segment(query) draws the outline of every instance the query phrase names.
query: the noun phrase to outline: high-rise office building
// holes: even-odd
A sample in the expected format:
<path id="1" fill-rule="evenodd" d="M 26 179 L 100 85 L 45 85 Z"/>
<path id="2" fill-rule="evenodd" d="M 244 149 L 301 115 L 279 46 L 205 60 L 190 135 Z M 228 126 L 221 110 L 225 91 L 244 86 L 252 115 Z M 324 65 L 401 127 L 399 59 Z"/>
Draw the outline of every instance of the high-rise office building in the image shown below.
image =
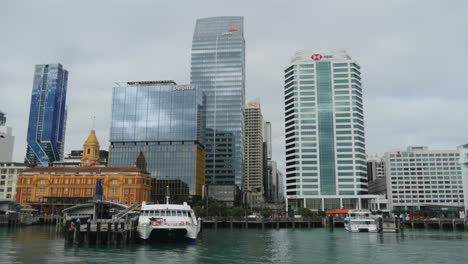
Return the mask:
<path id="1" fill-rule="evenodd" d="M 33 84 L 31 101 L 27 137 L 27 151 L 25 161 L 29 166 L 50 166 L 54 161 L 58 161 L 63 158 L 65 134 L 66 122 L 66 101 L 68 73 L 61 64 L 44 64 L 35 66 L 34 80 Z"/>
<path id="2" fill-rule="evenodd" d="M 387 187 L 385 173 L 385 164 L 381 157 L 368 155 L 367 158 L 367 166 L 368 186 L 368 190 L 369 194 L 378 194 L 387 195 Z"/>
<path id="3" fill-rule="evenodd" d="M 11 162 L 12 160 L 14 144 L 14 137 L 12 133 L 12 128 L 7 126 L 6 125 L 6 115 L 0 109 L 0 162 Z"/>
<path id="4" fill-rule="evenodd" d="M 466 145 L 459 146 L 458 149 L 460 158 L 459 161 L 460 164 L 462 169 L 462 176 L 463 190 L 464 196 L 468 196 L 468 144 L 464 144 Z M 465 216 L 468 216 L 468 199 L 464 199 L 464 206 Z"/>
<path id="5" fill-rule="evenodd" d="M 387 152 L 384 158 L 386 169 L 388 199 L 390 207 L 396 210 L 419 210 L 422 205 L 449 206 L 455 206 L 462 207 L 464 201 L 462 183 L 462 174 L 461 167 L 459 163 L 460 155 L 457 150 L 430 150 L 426 147 L 416 146 L 411 146 L 405 151 L 395 151 Z"/>
<path id="6" fill-rule="evenodd" d="M 244 115 L 245 93 L 245 49 L 243 17 L 232 16 L 234 17 L 215 17 L 199 19 L 197 21 L 193 38 L 191 60 L 191 83 L 202 89 L 206 95 L 206 125 L 205 142 L 207 154 L 206 159 L 206 183 L 220 185 L 226 184 L 231 185 L 235 184 L 240 188 L 243 182 L 244 166 Z"/>
<path id="7" fill-rule="evenodd" d="M 361 80 L 361 72 L 359 64 L 348 55 L 345 50 L 322 49 L 297 51 L 285 71 L 285 96 L 286 168 L 286 187 L 289 204 L 295 207 L 304 206 L 311 209 L 322 210 L 337 208 L 366 208 L 369 202 L 368 197 L 363 197 L 367 192 L 367 182 L 364 127 L 364 119 Z"/>
<path id="8" fill-rule="evenodd" d="M 263 130 L 264 123 L 259 100 L 255 99 L 247 103 L 245 110 L 245 162 L 244 185 L 244 190 L 249 190 L 249 197 L 251 198 L 249 202 L 263 202 L 264 188 L 264 171 Z"/>
<path id="9" fill-rule="evenodd" d="M 202 91 L 190 85 L 178 85 L 172 81 L 119 82 L 119 86 L 114 88 L 113 97 L 111 132 L 110 139 L 111 143 L 108 164 L 117 167 L 134 166 L 138 157 L 142 154 L 146 163 L 146 169 L 154 180 L 168 181 L 179 180 L 185 183 L 184 188 L 188 185 L 189 193 L 185 194 L 202 196 L 202 189 L 205 182 L 205 155 L 203 135 L 203 130 L 204 95 Z"/>

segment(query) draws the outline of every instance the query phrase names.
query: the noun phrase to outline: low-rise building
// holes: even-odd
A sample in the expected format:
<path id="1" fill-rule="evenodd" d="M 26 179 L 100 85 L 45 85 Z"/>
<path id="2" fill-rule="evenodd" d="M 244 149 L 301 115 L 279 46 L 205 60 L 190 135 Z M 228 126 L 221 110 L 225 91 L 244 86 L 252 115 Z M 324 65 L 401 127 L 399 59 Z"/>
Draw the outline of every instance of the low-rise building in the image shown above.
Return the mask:
<path id="1" fill-rule="evenodd" d="M 462 176 L 461 167 L 459 163 L 459 154 L 457 150 L 429 150 L 428 147 L 408 147 L 406 151 L 395 151 L 387 152 L 384 158 L 386 169 L 388 199 L 390 207 L 396 210 L 419 210 L 422 205 L 433 205 L 462 206 L 464 202 L 462 183 Z"/>
<path id="2" fill-rule="evenodd" d="M 27 168 L 26 164 L 21 163 L 7 162 L 0 162 L 0 200 L 16 200 L 16 184 L 18 179 L 18 175 L 20 174 L 22 170 Z"/>
<path id="3" fill-rule="evenodd" d="M 38 167 L 23 170 L 18 179 L 16 201 L 28 208 L 41 209 L 46 212 L 57 212 L 63 209 L 74 205 L 88 202 L 94 196 L 95 192 L 96 181 L 101 178 L 105 200 L 122 203 L 128 205 L 150 200 L 151 178 L 147 172 L 136 167 Z"/>
<path id="4" fill-rule="evenodd" d="M 95 194 L 95 187 L 98 180 L 100 180 L 103 188 L 104 199 L 108 201 L 117 202 L 128 205 L 150 200 L 151 188 L 151 178 L 148 172 L 142 167 L 105 167 L 100 165 L 100 146 L 94 131 L 91 132 L 83 146 L 84 152 L 81 158 L 81 167 L 38 167 L 26 169 L 18 176 L 16 201 L 28 208 L 40 209 L 42 211 L 50 213 L 60 212 L 63 209 L 74 205 L 86 203 L 91 200 Z"/>

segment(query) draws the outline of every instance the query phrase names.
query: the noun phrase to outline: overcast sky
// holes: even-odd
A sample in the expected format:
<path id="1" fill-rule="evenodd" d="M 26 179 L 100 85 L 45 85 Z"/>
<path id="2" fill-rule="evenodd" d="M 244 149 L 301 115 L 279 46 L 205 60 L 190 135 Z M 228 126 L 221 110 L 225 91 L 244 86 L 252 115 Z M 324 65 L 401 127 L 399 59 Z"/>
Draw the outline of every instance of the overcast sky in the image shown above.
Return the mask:
<path id="1" fill-rule="evenodd" d="M 468 1 L 462 0 L 439 1 L 421 0 L 381 1 L 377 0 L 313 1 L 219 1 L 42 1 L 0 1 L 0 109 L 7 113 L 7 125 L 13 126 L 16 138 L 14 160 L 23 161 L 26 148 L 26 131 L 33 77 L 34 65 L 59 62 L 69 71 L 68 96 L 68 116 L 65 151 L 80 149 L 92 126 L 91 116 L 96 116 L 96 131 L 102 148 L 107 149 L 109 142 L 112 90 L 115 81 L 172 79 L 180 84 L 189 83 L 191 42 L 196 19 L 214 16 L 239 15 L 245 17 L 247 100 L 260 97 L 264 119 L 272 122 L 274 139 L 273 154 L 284 172 L 284 148 L 283 71 L 296 50 L 319 48 L 345 48 L 353 59 L 361 63 L 365 108 L 367 152 L 373 154 L 402 149 L 409 145 L 425 145 L 435 149 L 451 149 L 468 142 L 468 73 Z"/>

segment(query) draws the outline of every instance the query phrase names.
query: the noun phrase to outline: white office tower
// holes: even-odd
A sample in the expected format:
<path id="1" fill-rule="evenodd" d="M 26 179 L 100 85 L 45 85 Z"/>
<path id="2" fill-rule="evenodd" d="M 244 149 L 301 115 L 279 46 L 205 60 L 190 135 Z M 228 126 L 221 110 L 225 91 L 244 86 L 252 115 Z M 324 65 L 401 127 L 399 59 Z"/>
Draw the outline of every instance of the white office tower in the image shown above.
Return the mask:
<path id="1" fill-rule="evenodd" d="M 463 207 L 463 201 L 462 177 L 459 154 L 457 150 L 429 150 L 428 147 L 418 146 L 410 146 L 406 150 L 387 152 L 384 158 L 386 169 L 388 199 L 390 207 L 398 211 L 405 210 L 420 210 L 421 206 L 444 207 Z"/>
<path id="2" fill-rule="evenodd" d="M 462 172 L 463 193 L 468 195 L 468 144 L 464 144 L 466 145 L 459 146 L 458 149 L 460 157 L 459 162 L 461 166 Z M 468 199 L 464 199 L 464 205 L 465 217 L 467 217 L 468 215 Z"/>
<path id="3" fill-rule="evenodd" d="M 11 162 L 12 160 L 14 144 L 14 137 L 12 134 L 12 128 L 7 126 L 6 125 L 6 117 L 4 113 L 0 110 L 0 162 Z"/>
<path id="4" fill-rule="evenodd" d="M 361 70 L 359 64 L 354 60 L 342 49 L 315 49 L 296 52 L 285 72 L 285 89 L 286 177 L 286 193 L 289 205 L 294 208 L 305 207 L 315 210 L 324 210 L 336 208 L 369 208 L 373 198 L 365 195 L 368 193 L 363 104 L 361 82 Z"/>

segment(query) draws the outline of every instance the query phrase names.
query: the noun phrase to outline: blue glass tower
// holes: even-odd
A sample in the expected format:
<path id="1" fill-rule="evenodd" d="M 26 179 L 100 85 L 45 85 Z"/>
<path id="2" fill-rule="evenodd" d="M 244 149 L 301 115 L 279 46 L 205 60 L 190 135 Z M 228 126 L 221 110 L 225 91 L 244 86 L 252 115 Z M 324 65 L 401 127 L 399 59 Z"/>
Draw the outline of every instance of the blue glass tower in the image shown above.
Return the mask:
<path id="1" fill-rule="evenodd" d="M 191 67 L 191 83 L 202 89 L 206 95 L 206 120 L 205 143 L 207 153 L 206 160 L 206 184 L 235 184 L 242 188 L 244 169 L 244 116 L 245 94 L 245 42 L 243 34 L 243 17 L 230 16 L 228 17 L 212 17 L 197 20 L 192 44 Z"/>
<path id="2" fill-rule="evenodd" d="M 53 161 L 58 161 L 63 157 L 65 133 L 66 121 L 66 100 L 68 73 L 61 64 L 43 64 L 35 66 L 35 70 L 31 101 L 27 138 L 27 151 L 25 161 L 29 166 L 47 166 L 51 165 Z"/>

